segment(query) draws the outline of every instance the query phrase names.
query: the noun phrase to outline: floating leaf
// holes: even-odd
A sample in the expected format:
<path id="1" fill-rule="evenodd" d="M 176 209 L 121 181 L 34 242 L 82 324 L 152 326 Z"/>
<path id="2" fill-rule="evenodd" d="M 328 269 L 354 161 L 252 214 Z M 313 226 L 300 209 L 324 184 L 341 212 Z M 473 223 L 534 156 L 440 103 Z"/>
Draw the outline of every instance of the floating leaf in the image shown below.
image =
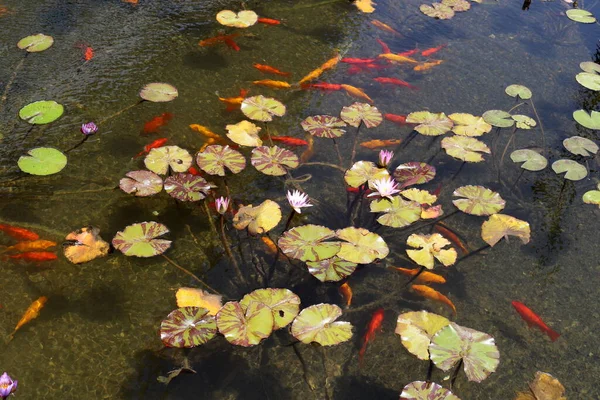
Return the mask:
<path id="1" fill-rule="evenodd" d="M 600 74 L 600 64 L 589 61 L 584 62 L 580 63 L 580 67 L 584 72 Z"/>
<path id="2" fill-rule="evenodd" d="M 228 10 L 223 10 L 216 14 L 217 21 L 222 25 L 230 27 L 242 28 L 246 28 L 256 24 L 258 19 L 258 15 L 254 11 L 248 10 L 243 10 L 237 13 L 237 15 L 234 11 Z"/>
<path id="3" fill-rule="evenodd" d="M 374 5 L 377 5 L 371 0 L 355 0 L 353 4 L 361 11 L 365 13 L 373 13 L 375 10 Z"/>
<path id="4" fill-rule="evenodd" d="M 454 13 L 453 9 L 448 6 L 441 3 L 434 3 L 431 5 L 422 4 L 419 9 L 424 14 L 430 17 L 438 19 L 449 19 L 453 17 Z"/>
<path id="5" fill-rule="evenodd" d="M 531 129 L 531 128 L 536 126 L 537 124 L 535 120 L 527 116 L 523 115 L 517 115 L 512 115 L 513 120 L 515 120 L 517 128 L 526 130 Z"/>
<path id="6" fill-rule="evenodd" d="M 231 301 L 225 304 L 217 314 L 216 318 L 219 332 L 224 335 L 226 340 L 235 345 L 246 347 L 257 345 L 264 339 L 270 335 L 273 329 L 274 321 L 271 309 L 260 302 L 250 302 L 246 308 L 239 303 Z"/>
<path id="7" fill-rule="evenodd" d="M 408 114 L 405 121 L 408 123 L 420 124 L 413 129 L 422 134 L 428 136 L 439 136 L 451 130 L 453 126 L 452 120 L 443 113 L 432 113 L 428 111 L 421 111 Z M 438 2 L 433 4 L 439 4 Z"/>
<path id="8" fill-rule="evenodd" d="M 261 95 L 245 98 L 241 104 L 241 111 L 249 118 L 256 121 L 261 121 L 265 122 L 272 121 L 273 116 L 282 116 L 286 113 L 286 108 L 284 104 L 273 98 L 269 98 Z"/>
<path id="9" fill-rule="evenodd" d="M 85 263 L 94 259 L 108 255 L 111 246 L 101 238 L 99 228 L 91 226 L 87 226 L 70 233 L 65 237 L 66 242 L 63 243 L 63 252 L 66 258 L 71 262 L 75 264 Z"/>
<path id="10" fill-rule="evenodd" d="M 558 380 L 548 373 L 537 371 L 534 380 L 529 385 L 530 391 L 534 396 L 534 400 L 568 400 L 564 396 L 565 390 L 564 386 Z"/>
<path id="11" fill-rule="evenodd" d="M 598 184 L 598 190 L 594 190 L 588 191 L 583 195 L 583 199 L 584 203 L 598 205 L 600 208 L 600 184 Z"/>
<path id="12" fill-rule="evenodd" d="M 390 176 L 386 168 L 378 168 L 373 162 L 365 161 L 357 161 L 350 169 L 345 172 L 344 179 L 345 181 L 350 187 L 357 188 L 365 183 L 369 182 L 369 184 L 374 181 L 385 178 Z"/>
<path id="13" fill-rule="evenodd" d="M 163 187 L 163 182 L 160 176 L 150 171 L 142 170 L 132 171 L 126 173 L 126 177 L 121 179 L 119 183 L 120 188 L 125 192 L 140 197 L 152 196 L 161 192 Z"/>
<path id="14" fill-rule="evenodd" d="M 170 246 L 172 241 L 157 238 L 169 232 L 168 228 L 164 225 L 154 221 L 133 224 L 128 226 L 122 231 L 117 232 L 112 241 L 112 245 L 123 253 L 128 256 L 146 257 L 150 257 L 164 253 Z"/>
<path id="15" fill-rule="evenodd" d="M 564 178 L 569 180 L 576 181 L 583 179 L 587 176 L 588 172 L 585 166 L 580 164 L 572 160 L 562 159 L 554 162 L 551 167 L 555 173 L 560 174 L 566 172 Z"/>
<path id="16" fill-rule="evenodd" d="M 596 73 L 583 72 L 576 75 L 576 79 L 580 84 L 588 89 L 596 91 L 600 91 L 600 75 Z"/>
<path id="17" fill-rule="evenodd" d="M 418 381 L 414 381 L 405 386 L 400 395 L 400 400 L 460 400 L 460 398 L 455 395 L 449 390 L 434 382 Z"/>
<path id="18" fill-rule="evenodd" d="M 463 12 L 469 10 L 471 6 L 469 2 L 465 0 L 442 0 L 441 4 L 451 7 L 454 12 Z"/>
<path id="19" fill-rule="evenodd" d="M 480 162 L 484 160 L 482 153 L 490 154 L 491 152 L 487 145 L 483 142 L 471 137 L 461 136 L 454 135 L 456 136 L 448 137 L 442 139 L 441 146 L 445 149 L 447 154 L 465 162 Z"/>
<path id="20" fill-rule="evenodd" d="M 488 123 L 494 126 L 502 128 L 510 127 L 514 124 L 514 120 L 513 120 L 511 115 L 507 112 L 502 110 L 487 110 L 481 117 Z"/>
<path id="21" fill-rule="evenodd" d="M 407 162 L 409 163 L 400 164 L 395 170 L 393 174 L 394 179 L 401 184 L 399 188 L 403 188 L 414 185 L 423 184 L 430 181 L 435 177 L 436 171 L 435 167 L 425 163 L 419 162 Z"/>
<path id="22" fill-rule="evenodd" d="M 345 134 L 345 130 L 340 128 L 346 127 L 346 123 L 338 117 L 326 115 L 317 115 L 308 117 L 300 123 L 305 132 L 307 132 L 316 137 L 325 138 L 335 138 L 340 137 Z"/>
<path id="23" fill-rule="evenodd" d="M 402 343 L 409 352 L 422 360 L 429 360 L 429 353 L 428 349 L 432 338 L 440 329 L 448 325 L 451 322 L 445 317 L 425 311 L 411 311 L 399 315 L 397 321 L 395 333 L 401 336 Z"/>
<path id="24" fill-rule="evenodd" d="M 38 101 L 29 104 L 20 109 L 19 114 L 20 118 L 31 124 L 35 124 L 38 125 L 51 123 L 60 117 L 64 111 L 64 107 L 60 104 L 54 101 Z"/>
<path id="25" fill-rule="evenodd" d="M 600 129 L 600 112 L 596 111 L 592 111 L 588 114 L 585 110 L 578 110 L 573 113 L 573 118 L 581 125 L 589 129 L 596 129 L 596 130 Z"/>
<path id="26" fill-rule="evenodd" d="M 426 190 L 422 190 L 414 188 L 404 190 L 399 193 L 406 198 L 421 205 L 431 205 L 437 201 L 437 196 L 432 194 Z"/>
<path id="27" fill-rule="evenodd" d="M 431 360 L 436 366 L 444 371 L 450 370 L 456 363 L 462 359 L 465 373 L 469 381 L 481 382 L 488 377 L 491 373 L 495 371 L 499 363 L 499 359 L 500 355 L 494 341 L 493 337 L 485 333 L 468 328 L 460 326 L 452 322 L 449 325 L 441 329 L 433 338 L 429 350 L 431 356 Z"/>
<path id="28" fill-rule="evenodd" d="M 300 298 L 289 289 L 269 288 L 264 289 L 258 289 L 246 295 L 240 301 L 240 305 L 244 308 L 248 308 L 252 301 L 261 303 L 270 309 L 274 320 L 273 331 L 287 326 L 299 313 Z"/>
<path id="29" fill-rule="evenodd" d="M 597 21 L 596 20 L 592 13 L 588 11 L 580 9 L 570 9 L 566 11 L 566 13 L 567 17 L 572 20 L 576 22 L 585 23 L 594 23 Z"/>
<path id="30" fill-rule="evenodd" d="M 214 294 L 211 294 L 201 289 L 182 287 L 177 290 L 176 294 L 177 306 L 180 307 L 200 307 L 206 309 L 210 315 L 216 315 L 222 306 L 222 296 Z"/>
<path id="31" fill-rule="evenodd" d="M 17 163 L 21 171 L 34 175 L 38 175 L 42 176 L 54 174 L 60 172 L 67 165 L 67 157 L 57 149 L 44 147 L 40 147 L 29 150 L 27 154 L 20 157 Z"/>
<path id="32" fill-rule="evenodd" d="M 308 266 L 308 270 L 311 274 L 322 282 L 329 281 L 339 281 L 352 274 L 356 268 L 357 264 L 343 260 L 336 256 L 318 261 L 311 261 L 306 263 Z"/>
<path id="33" fill-rule="evenodd" d="M 406 244 L 411 247 L 420 248 L 420 250 L 407 249 L 406 251 L 409 257 L 416 263 L 428 269 L 433 269 L 434 265 L 434 257 L 440 261 L 446 267 L 455 264 L 457 257 L 457 253 L 454 248 L 444 249 L 443 248 L 451 244 L 448 240 L 438 233 L 429 235 L 411 234 L 408 238 Z"/>
<path id="34" fill-rule="evenodd" d="M 188 151 L 177 146 L 164 146 L 157 148 L 151 149 L 147 156 L 145 157 L 144 162 L 145 166 L 151 171 L 161 175 L 167 174 L 170 167 L 173 172 L 186 172 L 192 164 L 192 157 Z"/>
<path id="35" fill-rule="evenodd" d="M 281 219 L 281 211 L 278 204 L 271 200 L 267 199 L 258 206 L 254 207 L 251 205 L 245 206 L 241 206 L 233 219 L 233 224 L 235 228 L 240 230 L 247 227 L 249 232 L 252 234 L 261 234 L 267 232 L 275 227 Z"/>
<path id="36" fill-rule="evenodd" d="M 395 196 L 390 200 L 384 198 L 373 201 L 370 205 L 370 211 L 373 212 L 385 213 L 376 219 L 382 225 L 397 228 L 408 226 L 420 219 L 421 213 L 421 208 L 420 204 L 412 201 L 407 201 L 398 196 Z"/>
<path id="37" fill-rule="evenodd" d="M 453 200 L 453 204 L 462 211 L 468 214 L 481 216 L 485 216 L 495 214 L 505 208 L 505 202 L 499 194 L 482 186 L 467 185 L 458 188 L 453 192 L 453 196 L 462 197 L 462 198 Z"/>
<path id="38" fill-rule="evenodd" d="M 341 119 L 349 125 L 357 128 L 361 123 L 367 128 L 372 128 L 380 125 L 383 120 L 383 116 L 379 110 L 376 107 L 366 103 L 355 102 L 351 105 L 342 108 L 340 115 Z"/>
<path id="39" fill-rule="evenodd" d="M 261 146 L 263 142 L 259 137 L 258 134 L 262 128 L 249 121 L 244 120 L 236 124 L 232 124 L 226 125 L 226 129 L 228 130 L 227 137 L 235 143 L 239 145 L 244 146 L 254 147 Z"/>
<path id="40" fill-rule="evenodd" d="M 53 45 L 54 41 L 53 37 L 39 33 L 41 34 L 31 35 L 26 37 L 22 39 L 16 44 L 19 49 L 23 49 L 29 52 L 39 52 L 43 51 L 47 49 Z"/>
<path id="41" fill-rule="evenodd" d="M 301 311 L 292 324 L 291 331 L 292 335 L 297 339 L 306 344 L 313 342 L 318 343 L 323 346 L 332 346 L 349 340 L 352 336 L 352 326 L 349 322 L 343 321 L 336 321 L 342 314 L 342 310 L 337 305 L 329 304 L 316 304 Z"/>
<path id="42" fill-rule="evenodd" d="M 203 200 L 208 194 L 212 186 L 202 177 L 187 173 L 179 173 L 166 178 L 164 182 L 164 189 L 170 196 L 178 200 L 191 202 Z"/>
<path id="43" fill-rule="evenodd" d="M 296 227 L 290 229 L 283 234 L 278 241 L 278 245 L 284 254 L 289 257 L 303 261 L 319 261 L 331 258 L 338 253 L 340 246 L 340 242 L 326 242 L 326 240 L 337 237 L 334 231 L 323 226 L 309 224 Z"/>
<path id="44" fill-rule="evenodd" d="M 507 86 L 505 90 L 505 91 L 509 96 L 514 97 L 519 97 L 524 100 L 530 99 L 532 97 L 532 93 L 530 89 L 522 85 L 514 84 Z"/>
<path id="45" fill-rule="evenodd" d="M 522 149 L 516 150 L 509 155 L 514 163 L 524 162 L 521 166 L 521 168 L 531 171 L 538 171 L 542 170 L 547 167 L 548 162 L 546 158 L 540 154 L 535 151 L 528 149 Z"/>
<path id="46" fill-rule="evenodd" d="M 149 83 L 144 86 L 141 90 L 139 94 L 141 98 L 147 101 L 154 102 L 168 102 L 173 100 L 178 97 L 178 91 L 174 86 L 167 83 Z"/>
<path id="47" fill-rule="evenodd" d="M 481 236 L 483 240 L 491 246 L 493 246 L 504 237 L 508 240 L 508 236 L 517 236 L 526 245 L 530 239 L 530 227 L 528 223 L 508 215 L 502 214 L 493 214 L 482 225 L 482 229 Z"/>
<path id="48" fill-rule="evenodd" d="M 347 241 L 341 243 L 341 247 L 337 255 L 341 259 L 359 264 L 368 264 L 377 259 L 383 259 L 388 255 L 389 249 L 382 237 L 363 228 L 348 227 L 343 229 L 337 230 L 336 234 L 338 238 Z"/>
<path id="49" fill-rule="evenodd" d="M 296 168 L 299 164 L 299 159 L 292 151 L 276 146 L 261 146 L 252 150 L 251 162 L 254 167 L 261 172 L 267 175 L 278 176 L 285 175 L 288 169 Z"/>
<path id="50" fill-rule="evenodd" d="M 191 348 L 206 343 L 216 335 L 217 329 L 215 318 L 209 314 L 208 310 L 200 307 L 190 307 L 177 308 L 169 314 L 166 319 L 161 322 L 160 331 L 160 337 L 164 345 L 169 347 L 184 348 Z"/>
<path id="51" fill-rule="evenodd" d="M 437 206 L 426 207 L 422 207 L 421 214 L 421 218 L 424 219 L 434 219 L 439 217 L 444 214 L 443 210 L 442 205 L 435 205 Z"/>
<path id="52" fill-rule="evenodd" d="M 563 144 L 568 151 L 574 154 L 584 156 L 591 156 L 597 153 L 599 149 L 598 145 L 591 140 L 583 137 L 577 136 L 573 136 L 563 140 Z"/>
<path id="53" fill-rule="evenodd" d="M 473 116 L 472 114 L 464 113 L 454 113 L 447 116 L 453 121 L 454 125 L 452 131 L 458 135 L 471 137 L 480 136 L 488 132 L 492 129 L 491 125 L 484 121 L 482 117 Z"/>
<path id="54" fill-rule="evenodd" d="M 239 152 L 230 148 L 229 146 L 214 145 L 210 145 L 202 152 L 197 154 L 196 161 L 199 167 L 208 174 L 214 175 L 225 176 L 225 167 L 229 169 L 232 173 L 236 174 L 242 171 L 246 165 L 246 161 L 243 155 Z"/>

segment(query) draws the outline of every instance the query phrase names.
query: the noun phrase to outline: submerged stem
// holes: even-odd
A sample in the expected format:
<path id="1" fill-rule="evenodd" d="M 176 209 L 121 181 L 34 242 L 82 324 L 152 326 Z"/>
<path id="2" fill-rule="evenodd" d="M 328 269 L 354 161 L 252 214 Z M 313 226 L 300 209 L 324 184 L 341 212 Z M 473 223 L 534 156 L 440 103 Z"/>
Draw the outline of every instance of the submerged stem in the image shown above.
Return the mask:
<path id="1" fill-rule="evenodd" d="M 162 257 L 166 259 L 169 263 L 179 269 L 183 272 L 190 276 L 204 286 L 216 294 L 220 294 L 219 292 L 214 289 L 194 274 L 192 272 L 181 266 L 174 261 L 162 253 Z"/>
<path id="2" fill-rule="evenodd" d="M 333 144 L 338 157 L 339 163 L 340 168 L 343 168 L 343 160 L 340 152 L 339 147 L 335 139 L 336 138 L 332 138 Z"/>
<path id="3" fill-rule="evenodd" d="M 24 63 L 26 58 L 27 58 L 28 52 L 26 52 L 24 56 L 21 60 L 17 65 L 5 87 L 4 90 L 3 94 L 0 100 L 0 113 L 2 112 L 3 108 L 8 96 L 8 93 L 17 76 L 18 73 Z"/>
<path id="4" fill-rule="evenodd" d="M 361 127 L 363 123 L 362 120 L 361 120 L 357 128 L 357 129 L 354 142 L 353 145 L 351 155 L 350 166 L 352 166 L 353 165 L 356 153 L 356 149 L 358 141 L 360 130 Z"/>
<path id="5" fill-rule="evenodd" d="M 147 100 L 142 99 L 137 102 L 124 108 L 105 118 L 97 123 L 97 127 L 104 123 L 115 117 L 142 103 L 146 101 Z"/>
<path id="6" fill-rule="evenodd" d="M 530 99 L 530 100 L 533 111 L 539 124 L 542 137 L 542 144 L 544 152 L 545 154 L 546 152 L 546 148 L 545 135 L 542 122 L 538 114 L 534 103 L 533 98 Z"/>
<path id="7" fill-rule="evenodd" d="M 222 243 L 224 248 L 234 267 L 237 276 L 241 283 L 245 283 L 245 280 L 238 263 L 231 251 L 230 246 L 227 240 L 224 227 L 224 215 L 220 215 L 220 230 Z"/>

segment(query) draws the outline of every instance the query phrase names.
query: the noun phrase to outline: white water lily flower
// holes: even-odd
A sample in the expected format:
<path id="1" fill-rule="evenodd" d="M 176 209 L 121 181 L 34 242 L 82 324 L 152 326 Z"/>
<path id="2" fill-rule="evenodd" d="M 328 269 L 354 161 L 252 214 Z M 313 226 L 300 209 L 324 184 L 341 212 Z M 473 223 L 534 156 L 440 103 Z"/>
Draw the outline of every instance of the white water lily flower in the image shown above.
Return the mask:
<path id="1" fill-rule="evenodd" d="M 401 191 L 398 188 L 398 184 L 393 178 L 388 176 L 384 178 L 376 180 L 372 182 L 372 186 L 374 187 L 375 191 L 367 196 L 368 197 L 376 196 L 385 197 L 391 200 L 391 196 Z"/>
<path id="2" fill-rule="evenodd" d="M 295 210 L 294 211 L 300 214 L 301 212 L 301 208 L 314 206 L 309 203 L 309 198 L 307 194 L 303 193 L 298 190 L 292 191 L 287 191 L 287 198 L 291 207 Z"/>

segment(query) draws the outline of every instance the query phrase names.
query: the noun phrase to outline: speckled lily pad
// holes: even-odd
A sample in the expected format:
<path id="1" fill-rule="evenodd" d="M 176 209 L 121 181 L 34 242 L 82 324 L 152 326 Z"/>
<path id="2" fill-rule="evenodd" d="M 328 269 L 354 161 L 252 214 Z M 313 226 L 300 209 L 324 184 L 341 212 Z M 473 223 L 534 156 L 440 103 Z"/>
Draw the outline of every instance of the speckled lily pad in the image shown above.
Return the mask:
<path id="1" fill-rule="evenodd" d="M 150 257 L 164 253 L 171 246 L 171 241 L 157 238 L 169 232 L 168 228 L 164 225 L 154 221 L 133 224 L 128 226 L 122 231 L 117 232 L 112 241 L 113 246 L 118 250 L 128 256 L 146 257 Z"/>
<path id="2" fill-rule="evenodd" d="M 140 197 L 152 196 L 161 192 L 163 187 L 163 182 L 160 176 L 150 171 L 142 170 L 132 171 L 126 173 L 126 177 L 121 179 L 119 183 L 120 188 L 125 192 Z"/>
<path id="3" fill-rule="evenodd" d="M 208 310 L 200 307 L 182 307 L 171 312 L 166 319 L 161 322 L 160 331 L 160 337 L 164 345 L 168 347 L 185 348 L 195 347 L 206 343 L 216 335 L 217 329 L 215 318 L 209 314 Z"/>
<path id="4" fill-rule="evenodd" d="M 191 202 L 203 200 L 208 194 L 212 186 L 202 177 L 187 173 L 179 173 L 166 178 L 164 182 L 164 190 L 172 197 L 181 201 Z"/>
<path id="5" fill-rule="evenodd" d="M 278 176 L 285 175 L 288 169 L 296 168 L 299 164 L 299 159 L 294 153 L 289 150 L 276 146 L 260 146 L 252 150 L 251 162 L 254 167 L 261 172 L 267 175 Z"/>

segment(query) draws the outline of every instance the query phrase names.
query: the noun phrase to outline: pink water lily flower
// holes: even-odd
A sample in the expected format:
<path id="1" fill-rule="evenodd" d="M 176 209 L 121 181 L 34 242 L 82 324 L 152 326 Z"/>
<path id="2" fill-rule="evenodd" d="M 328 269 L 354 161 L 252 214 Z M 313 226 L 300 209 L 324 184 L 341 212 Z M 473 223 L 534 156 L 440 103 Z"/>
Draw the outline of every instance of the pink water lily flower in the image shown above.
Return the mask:
<path id="1" fill-rule="evenodd" d="M 18 382 L 17 380 L 13 380 L 5 371 L 0 377 L 0 398 L 3 400 L 9 396 L 16 391 Z"/>
<path id="2" fill-rule="evenodd" d="M 379 154 L 379 161 L 378 159 L 379 166 L 384 168 L 388 166 L 390 162 L 393 157 L 394 153 L 393 151 L 383 150 L 381 150 Z"/>
<path id="3" fill-rule="evenodd" d="M 308 195 L 297 190 L 292 191 L 294 192 L 288 191 L 287 194 L 287 198 L 291 207 L 295 210 L 294 211 L 300 214 L 301 212 L 301 208 L 314 206 L 309 203 L 309 199 Z"/>
<path id="4" fill-rule="evenodd" d="M 217 199 L 216 200 L 215 204 L 218 213 L 222 214 L 222 215 L 226 213 L 229 206 L 230 199 L 227 197 L 221 197 Z"/>
<path id="5" fill-rule="evenodd" d="M 375 191 L 367 196 L 368 197 L 376 196 L 385 197 L 391 200 L 391 196 L 395 194 L 400 192 L 398 185 L 393 178 L 388 176 L 388 177 L 376 180 L 371 183 Z"/>

